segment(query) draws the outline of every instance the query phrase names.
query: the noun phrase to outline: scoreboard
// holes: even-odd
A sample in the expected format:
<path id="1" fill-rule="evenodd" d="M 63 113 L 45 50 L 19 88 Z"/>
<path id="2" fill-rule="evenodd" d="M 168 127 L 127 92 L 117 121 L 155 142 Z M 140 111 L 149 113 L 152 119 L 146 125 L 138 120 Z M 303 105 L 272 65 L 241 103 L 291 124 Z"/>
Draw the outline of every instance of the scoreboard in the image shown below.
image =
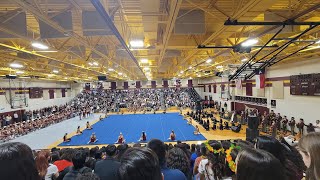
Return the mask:
<path id="1" fill-rule="evenodd" d="M 290 76 L 290 94 L 292 95 L 296 95 L 315 96 L 320 96 L 320 73 L 316 73 L 318 74 L 310 74 L 296 75 Z"/>
<path id="2" fill-rule="evenodd" d="M 43 89 L 38 87 L 33 87 L 29 88 L 29 97 L 30 99 L 41 98 L 43 97 Z"/>

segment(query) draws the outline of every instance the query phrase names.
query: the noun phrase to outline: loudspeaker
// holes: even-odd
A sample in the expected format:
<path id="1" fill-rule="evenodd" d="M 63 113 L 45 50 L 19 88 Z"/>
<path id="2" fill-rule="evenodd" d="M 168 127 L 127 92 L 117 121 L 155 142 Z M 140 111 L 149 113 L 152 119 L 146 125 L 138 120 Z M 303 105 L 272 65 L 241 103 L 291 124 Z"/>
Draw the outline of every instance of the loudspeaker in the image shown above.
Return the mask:
<path id="1" fill-rule="evenodd" d="M 101 81 L 106 81 L 107 79 L 107 77 L 105 76 L 98 76 L 98 80 Z"/>
<path id="2" fill-rule="evenodd" d="M 257 130 L 249 129 L 251 128 L 246 128 L 246 140 L 252 142 L 258 135 L 259 137 L 259 130 L 255 129 Z"/>
<path id="3" fill-rule="evenodd" d="M 9 79 L 16 79 L 17 76 L 15 75 L 6 75 L 6 78 Z"/>

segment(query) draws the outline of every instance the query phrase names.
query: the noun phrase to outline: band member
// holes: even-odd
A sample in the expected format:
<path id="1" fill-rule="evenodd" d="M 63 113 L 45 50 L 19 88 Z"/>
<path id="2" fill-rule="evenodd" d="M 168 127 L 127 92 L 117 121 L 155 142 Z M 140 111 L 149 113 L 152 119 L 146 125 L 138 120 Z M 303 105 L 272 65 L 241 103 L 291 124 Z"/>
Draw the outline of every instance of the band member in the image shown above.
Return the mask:
<path id="1" fill-rule="evenodd" d="M 176 140 L 176 136 L 173 130 L 172 130 L 170 134 L 170 137 L 168 139 L 172 141 L 175 141 Z"/>
<path id="2" fill-rule="evenodd" d="M 67 137 L 68 134 L 66 132 L 65 135 L 63 137 L 63 142 L 70 142 L 71 140 L 72 139 Z"/>
<path id="3" fill-rule="evenodd" d="M 295 133 L 294 131 L 295 127 L 295 120 L 293 116 L 289 122 L 290 129 L 291 131 L 291 133 L 294 137 Z"/>
<path id="4" fill-rule="evenodd" d="M 262 123 L 261 121 L 262 127 L 262 132 L 266 133 L 267 132 L 268 118 L 268 116 L 266 110 L 262 116 L 261 115 L 261 119 Z"/>
<path id="5" fill-rule="evenodd" d="M 92 133 L 90 137 L 90 139 L 88 143 L 88 144 L 97 142 L 98 140 L 96 137 L 95 133 Z"/>
<path id="6" fill-rule="evenodd" d="M 147 140 L 146 133 L 143 131 L 141 136 L 139 140 L 140 141 L 146 141 Z"/>
<path id="7" fill-rule="evenodd" d="M 82 134 L 82 130 L 81 132 L 80 127 L 79 125 L 76 132 L 76 135 L 78 135 Z"/>
<path id="8" fill-rule="evenodd" d="M 93 129 L 88 120 L 86 124 L 86 129 L 89 130 Z"/>
<path id="9" fill-rule="evenodd" d="M 199 135 L 200 133 L 199 127 L 196 125 L 194 133 L 195 135 Z"/>
<path id="10" fill-rule="evenodd" d="M 125 143 L 125 140 L 123 135 L 120 131 L 120 135 L 118 136 L 118 140 L 115 142 L 121 144 Z"/>
<path id="11" fill-rule="evenodd" d="M 277 134 L 277 126 L 275 121 L 273 121 L 271 126 L 270 129 L 271 127 L 272 137 L 274 137 L 275 138 Z"/>
<path id="12" fill-rule="evenodd" d="M 282 118 L 279 112 L 276 116 L 276 122 L 277 130 L 280 131 L 281 129 L 281 124 Z"/>
<path id="13" fill-rule="evenodd" d="M 304 125 L 305 127 L 304 121 L 301 117 L 300 119 L 300 121 L 297 125 L 298 130 L 299 128 L 299 134 L 302 136 L 304 133 Z"/>
<path id="14" fill-rule="evenodd" d="M 287 128 L 288 120 L 286 116 L 284 116 L 282 123 L 282 128 L 284 135 L 287 131 Z"/>

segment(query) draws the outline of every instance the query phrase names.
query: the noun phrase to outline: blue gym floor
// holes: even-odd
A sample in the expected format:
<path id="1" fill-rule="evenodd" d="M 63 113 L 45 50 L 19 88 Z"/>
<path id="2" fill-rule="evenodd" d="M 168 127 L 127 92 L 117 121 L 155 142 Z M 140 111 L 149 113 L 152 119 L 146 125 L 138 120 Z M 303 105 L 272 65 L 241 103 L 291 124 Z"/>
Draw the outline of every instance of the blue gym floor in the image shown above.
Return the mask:
<path id="1" fill-rule="evenodd" d="M 166 114 L 157 114 L 115 115 L 111 115 L 107 118 L 92 125 L 93 129 L 91 130 L 84 130 L 82 134 L 77 136 L 73 136 L 70 142 L 62 143 L 58 146 L 75 146 L 88 145 L 88 143 L 90 136 L 93 132 L 96 134 L 98 140 L 96 143 L 92 143 L 89 145 L 108 144 L 113 144 L 116 142 L 120 132 L 122 132 L 127 143 L 137 143 L 141 135 L 141 131 L 145 131 L 147 136 L 147 141 L 148 141 L 154 138 L 159 139 L 165 142 L 171 142 L 168 139 L 172 129 L 176 135 L 176 140 L 185 141 L 196 141 L 207 140 L 203 135 L 194 135 L 193 133 L 195 129 L 194 126 L 188 125 L 186 120 L 183 120 L 183 117 L 178 114 L 180 113 L 168 113 Z"/>

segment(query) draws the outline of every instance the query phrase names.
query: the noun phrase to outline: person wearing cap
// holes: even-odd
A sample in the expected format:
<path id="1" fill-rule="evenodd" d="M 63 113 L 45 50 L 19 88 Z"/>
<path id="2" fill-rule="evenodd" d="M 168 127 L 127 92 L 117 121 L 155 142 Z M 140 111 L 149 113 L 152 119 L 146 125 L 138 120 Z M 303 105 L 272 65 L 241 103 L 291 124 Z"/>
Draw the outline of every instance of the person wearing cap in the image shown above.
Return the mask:
<path id="1" fill-rule="evenodd" d="M 121 144 L 125 143 L 125 140 L 122 133 L 120 131 L 120 135 L 118 136 L 118 140 L 115 142 Z"/>
<path id="2" fill-rule="evenodd" d="M 90 136 L 90 142 L 89 140 L 88 144 L 97 142 L 98 140 L 96 137 L 95 133 L 91 133 L 93 134 Z"/>
<path id="3" fill-rule="evenodd" d="M 139 140 L 140 141 L 146 141 L 147 139 L 146 134 L 143 130 L 142 133 L 142 134 Z"/>

